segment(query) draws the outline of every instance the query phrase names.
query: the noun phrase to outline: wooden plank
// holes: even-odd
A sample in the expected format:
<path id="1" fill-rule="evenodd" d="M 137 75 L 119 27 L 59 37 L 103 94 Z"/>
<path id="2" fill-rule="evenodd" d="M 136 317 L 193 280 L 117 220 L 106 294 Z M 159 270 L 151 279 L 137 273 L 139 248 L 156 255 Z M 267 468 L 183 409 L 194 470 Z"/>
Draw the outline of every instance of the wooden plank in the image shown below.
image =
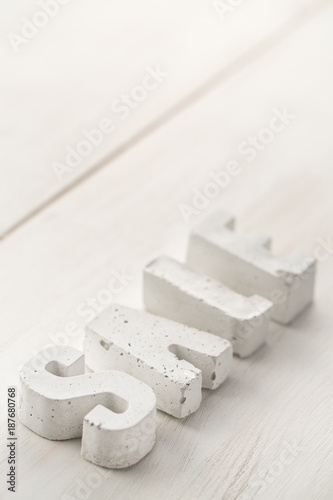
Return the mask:
<path id="1" fill-rule="evenodd" d="M 0 235 L 4 236 L 69 188 L 85 175 L 97 169 L 171 116 L 180 111 L 211 88 L 243 70 L 249 62 L 266 53 L 329 2 L 325 0 L 307 1 L 305 6 L 297 0 L 280 0 L 272 5 L 264 0 L 245 2 L 225 15 L 224 20 L 219 17 L 213 2 L 187 0 L 173 5 L 144 0 L 140 3 L 130 0 L 114 4 L 104 0 L 97 5 L 92 2 L 71 2 L 61 7 L 53 18 L 46 18 L 46 26 L 40 29 L 27 44 L 19 45 L 15 53 L 8 37 L 10 33 L 21 34 L 24 24 L 22 17 L 32 21 L 41 8 L 33 0 L 24 0 L 18 4 L 5 5 L 0 27 L 4 43 L 1 49 L 2 66 L 5 70 L 1 80 L 3 141 L 1 149 L 0 198 Z M 53 170 L 54 162 L 64 163 L 68 147 L 75 148 L 84 137 L 81 130 L 95 128 L 105 116 L 114 121 L 115 130 L 110 134 L 105 134 L 103 142 L 97 146 L 60 183 Z M 141 82 L 146 73 L 146 67 L 158 66 L 169 75 L 157 88 L 149 93 L 144 101 L 123 120 L 110 107 L 124 93 L 128 93 Z"/>
<path id="2" fill-rule="evenodd" d="M 285 256 L 301 247 L 313 252 L 320 238 L 332 237 L 333 200 L 331 194 L 332 171 L 331 166 L 332 145 L 330 124 L 333 108 L 331 93 L 333 75 L 329 64 L 333 39 L 331 28 L 333 12 L 331 8 L 270 54 L 251 66 L 244 76 L 216 89 L 179 116 L 150 135 L 112 164 L 36 216 L 3 241 L 0 247 L 1 269 L 1 378 L 9 385 L 17 382 L 17 368 L 35 351 L 60 338 L 74 346 L 81 347 L 89 297 L 96 299 L 111 279 L 113 270 L 126 263 L 134 278 L 115 299 L 132 306 L 141 304 L 141 266 L 160 253 L 167 253 L 177 258 L 183 257 L 189 227 L 181 217 L 179 205 L 192 202 L 192 188 L 205 188 L 211 169 L 220 170 L 230 160 L 238 160 L 242 170 L 201 213 L 222 205 L 236 214 L 240 222 L 239 230 L 246 233 L 258 229 L 272 234 L 274 251 Z M 320 263 L 315 305 L 288 328 L 273 324 L 266 347 L 247 360 L 235 359 L 230 379 L 220 391 L 205 394 L 202 406 L 196 414 L 181 422 L 161 413 L 158 417 L 158 442 L 153 452 L 137 466 L 127 471 L 102 471 L 80 458 L 80 442 L 56 443 L 44 440 L 19 426 L 19 499 L 33 499 L 77 497 L 76 488 L 97 472 L 104 476 L 87 493 L 90 499 L 214 499 L 257 498 L 307 500 L 331 498 L 333 489 L 332 471 L 332 378 L 331 355 L 333 344 L 331 332 L 332 314 L 331 302 L 333 261 L 332 257 Z M 296 117 L 250 162 L 236 151 L 240 144 L 263 129 L 272 118 L 273 109 L 285 107 Z M 78 334 L 64 336 L 66 327 Z"/>

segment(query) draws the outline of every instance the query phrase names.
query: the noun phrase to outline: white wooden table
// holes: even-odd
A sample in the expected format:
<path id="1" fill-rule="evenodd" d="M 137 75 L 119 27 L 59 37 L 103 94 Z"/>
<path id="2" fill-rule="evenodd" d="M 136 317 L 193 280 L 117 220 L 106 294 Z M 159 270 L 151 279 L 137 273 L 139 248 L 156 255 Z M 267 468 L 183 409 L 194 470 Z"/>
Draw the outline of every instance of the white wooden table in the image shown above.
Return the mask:
<path id="1" fill-rule="evenodd" d="M 329 1 L 281 0 L 249 0 L 219 19 L 212 2 L 190 1 L 168 3 L 128 0 L 121 3 L 70 2 L 25 46 L 15 54 L 7 39 L 8 32 L 20 30 L 22 16 L 31 19 L 39 6 L 31 0 L 24 0 L 17 6 L 4 6 L 1 21 L 2 95 L 0 193 L 1 373 L 1 498 L 34 499 L 211 499 L 328 500 L 333 498 L 333 390 L 332 335 L 333 253 L 319 263 L 315 304 L 287 328 L 272 322 L 266 346 L 245 361 L 235 357 L 230 379 L 216 392 L 204 391 L 202 405 L 196 414 L 180 421 L 158 411 L 158 438 L 155 448 L 142 462 L 128 470 L 110 471 L 93 466 L 80 457 L 80 440 L 50 443 L 20 425 L 18 429 L 18 489 L 15 495 L 6 491 L 7 466 L 5 405 L 7 387 L 18 384 L 18 368 L 37 351 L 50 344 L 61 342 L 81 348 L 89 299 L 95 299 L 106 286 L 114 269 L 126 269 L 134 277 L 114 300 L 141 308 L 141 268 L 161 252 L 183 260 L 190 226 L 216 207 L 224 207 L 237 215 L 239 230 L 246 233 L 259 229 L 271 233 L 275 253 L 287 256 L 299 248 L 314 252 L 320 239 L 333 241 L 332 153 L 333 73 L 331 64 L 333 44 L 333 7 Z M 131 114 L 61 183 L 53 173 L 52 162 L 63 158 L 67 146 L 75 146 L 82 136 L 82 128 L 93 129 L 102 118 L 110 115 L 110 103 L 142 81 L 146 67 L 159 64 L 169 75 L 162 84 Z M 201 213 L 192 217 L 188 225 L 181 216 L 180 205 L 192 203 L 193 189 L 205 189 L 211 171 L 223 169 L 229 160 L 238 160 L 242 170 Z M 239 146 L 267 126 L 276 109 L 285 109 L 295 118 L 250 160 L 239 152 Z"/>

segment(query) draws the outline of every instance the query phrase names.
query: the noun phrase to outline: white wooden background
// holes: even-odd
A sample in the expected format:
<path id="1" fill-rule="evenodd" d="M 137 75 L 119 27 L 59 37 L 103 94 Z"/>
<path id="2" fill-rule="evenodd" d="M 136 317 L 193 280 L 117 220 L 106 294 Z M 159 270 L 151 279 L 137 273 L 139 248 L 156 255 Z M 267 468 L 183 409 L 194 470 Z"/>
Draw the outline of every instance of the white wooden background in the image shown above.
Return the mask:
<path id="1" fill-rule="evenodd" d="M 115 300 L 141 308 L 141 269 L 145 263 L 162 252 L 183 259 L 190 225 L 181 218 L 179 205 L 192 202 L 193 189 L 205 187 L 211 170 L 223 169 L 229 159 L 239 160 L 242 171 L 191 223 L 215 208 L 223 206 L 237 215 L 239 230 L 246 233 L 259 229 L 272 233 L 274 252 L 287 256 L 299 248 L 314 252 L 320 238 L 333 240 L 332 153 L 333 82 L 332 61 L 333 37 L 333 7 L 328 0 L 246 0 L 221 20 L 210 1 L 161 2 L 128 0 L 121 2 L 71 2 L 28 44 L 15 54 L 6 38 L 9 31 L 19 32 L 22 17 L 31 18 L 39 7 L 37 2 L 26 0 L 3 6 L 0 24 L 2 68 L 1 85 L 1 118 L 0 221 L 1 381 L 1 499 L 14 497 L 6 491 L 5 400 L 7 386 L 18 383 L 18 368 L 36 352 L 57 339 L 81 349 L 85 319 L 79 308 L 106 287 L 114 269 L 127 269 L 134 277 Z M 205 391 L 199 411 L 182 422 L 158 411 L 158 438 L 154 450 L 139 464 L 128 470 L 108 471 L 94 466 L 80 457 L 80 441 L 48 442 L 19 425 L 17 499 L 200 499 L 330 500 L 333 496 L 333 394 L 332 332 L 333 256 L 319 264 L 315 304 L 288 328 L 272 323 L 266 346 L 245 361 L 236 358 L 228 381 L 216 392 Z M 110 114 L 110 104 L 119 94 L 129 92 L 144 76 L 146 66 L 158 64 L 170 74 L 164 82 L 90 155 L 64 183 L 59 182 L 52 169 L 52 162 L 63 158 L 66 146 L 76 146 L 83 128 L 94 128 L 100 119 Z M 285 108 L 296 117 L 251 163 L 237 153 L 238 145 L 267 125 L 275 108 Z M 78 486 L 96 478 L 96 486 L 80 490 Z"/>

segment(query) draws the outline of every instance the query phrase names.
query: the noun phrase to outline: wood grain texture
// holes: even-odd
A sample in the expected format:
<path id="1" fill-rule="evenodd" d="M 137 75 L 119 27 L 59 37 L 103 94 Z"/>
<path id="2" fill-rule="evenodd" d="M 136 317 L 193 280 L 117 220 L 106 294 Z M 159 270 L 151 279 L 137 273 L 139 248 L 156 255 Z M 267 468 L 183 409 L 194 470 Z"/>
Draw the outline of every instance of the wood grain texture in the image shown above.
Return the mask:
<path id="1" fill-rule="evenodd" d="M 224 22 L 218 17 L 212 1 L 191 0 L 164 4 L 160 2 L 127 0 L 115 3 L 100 1 L 72 2 L 61 8 L 56 16 L 15 54 L 7 37 L 10 31 L 20 35 L 24 18 L 31 20 L 40 9 L 34 0 L 24 0 L 18 3 L 4 6 L 0 27 L 2 37 L 1 56 L 4 69 L 0 85 L 3 98 L 0 127 L 3 131 L 1 162 L 4 166 L 0 173 L 0 235 L 5 235 L 33 215 L 90 172 L 94 171 L 145 135 L 160 122 L 166 120 L 186 107 L 209 88 L 217 85 L 243 70 L 249 62 L 268 51 L 328 4 L 328 0 L 280 0 L 270 4 L 264 0 L 245 2 L 225 16 Z M 54 161 L 64 163 L 68 146 L 75 148 L 78 142 L 83 139 L 82 130 L 95 128 L 104 117 L 114 120 L 115 130 L 109 135 L 60 183 L 52 167 Z M 123 121 L 111 109 L 111 104 L 123 93 L 127 94 L 140 83 L 146 72 L 145 67 L 157 65 L 170 75 Z"/>
<path id="2" fill-rule="evenodd" d="M 2 241 L 0 248 L 1 352 L 1 378 L 7 386 L 17 382 L 17 368 L 35 352 L 53 342 L 60 332 L 65 342 L 81 348 L 86 317 L 79 308 L 106 287 L 114 269 L 125 267 L 134 277 L 115 300 L 133 306 L 141 306 L 141 267 L 160 252 L 183 259 L 189 228 L 179 212 L 180 204 L 191 204 L 194 187 L 202 189 L 210 179 L 208 172 L 224 168 L 228 160 L 237 159 L 242 169 L 199 216 L 221 205 L 234 212 L 239 221 L 239 231 L 246 233 L 259 229 L 272 234 L 274 251 L 284 256 L 302 248 L 314 252 L 319 238 L 333 238 L 332 159 L 331 120 L 333 115 L 331 54 L 333 39 L 331 27 L 333 11 L 332 6 L 270 52 L 248 65 L 244 72 L 213 89 L 186 110 L 156 130 L 103 169 L 39 213 Z M 203 403 L 197 413 L 181 421 L 158 412 L 158 441 L 152 453 L 136 466 L 124 471 L 106 471 L 93 466 L 80 457 L 80 440 L 59 443 L 46 441 L 19 425 L 19 499 L 66 499 L 66 495 L 77 498 L 76 487 L 96 473 L 101 476 L 97 487 L 90 487 L 87 498 L 99 500 L 115 499 L 208 500 L 265 499 L 274 500 L 330 500 L 333 494 L 332 363 L 332 326 L 333 260 L 332 255 L 319 265 L 315 304 L 288 328 L 272 323 L 266 346 L 248 359 L 235 358 L 230 379 L 216 392 L 204 391 Z M 251 162 L 237 151 L 240 144 L 267 125 L 275 108 L 285 107 L 296 116 Z M 1 448 L 1 493 L 7 498 L 4 486 L 5 457 Z M 63 335 L 70 323 L 76 334 Z M 0 434 L 5 435 L 3 419 Z"/>

